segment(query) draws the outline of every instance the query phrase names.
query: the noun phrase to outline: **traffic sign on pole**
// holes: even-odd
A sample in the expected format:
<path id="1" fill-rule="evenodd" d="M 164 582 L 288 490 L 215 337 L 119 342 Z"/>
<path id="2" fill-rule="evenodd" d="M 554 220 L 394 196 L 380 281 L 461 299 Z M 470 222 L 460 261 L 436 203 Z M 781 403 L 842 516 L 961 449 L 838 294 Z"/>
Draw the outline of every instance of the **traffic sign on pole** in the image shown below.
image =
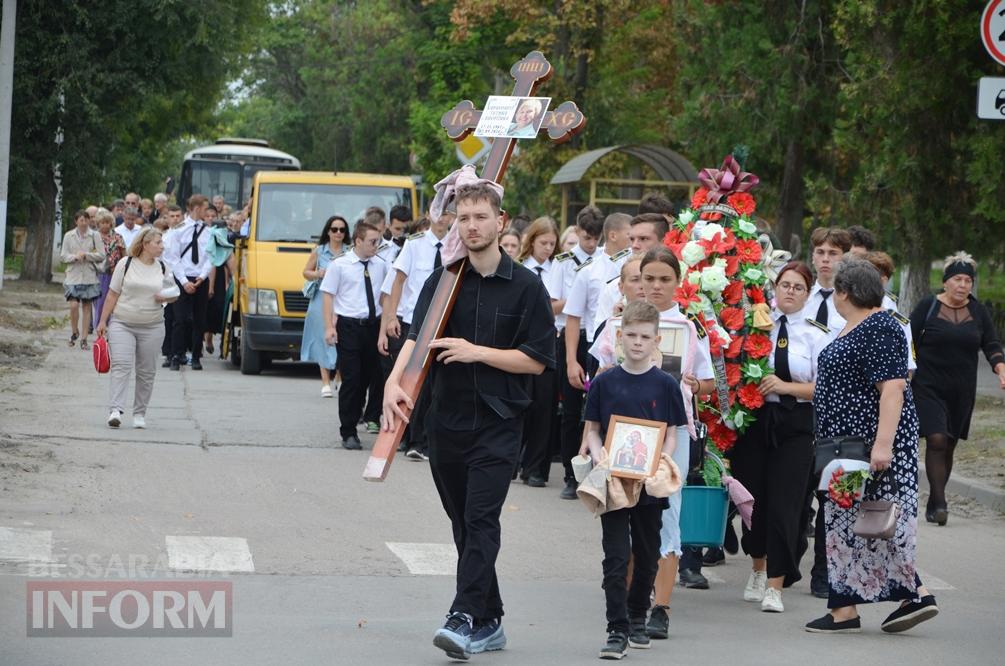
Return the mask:
<path id="1" fill-rule="evenodd" d="M 982 41 L 990 56 L 1001 65 L 1005 67 L 1005 0 L 990 0 L 982 14 L 980 25 L 980 29 Z"/>
<path id="2" fill-rule="evenodd" d="M 991 120 L 1005 120 L 1005 78 L 999 77 L 983 77 L 979 80 L 977 113 L 979 118 Z"/>

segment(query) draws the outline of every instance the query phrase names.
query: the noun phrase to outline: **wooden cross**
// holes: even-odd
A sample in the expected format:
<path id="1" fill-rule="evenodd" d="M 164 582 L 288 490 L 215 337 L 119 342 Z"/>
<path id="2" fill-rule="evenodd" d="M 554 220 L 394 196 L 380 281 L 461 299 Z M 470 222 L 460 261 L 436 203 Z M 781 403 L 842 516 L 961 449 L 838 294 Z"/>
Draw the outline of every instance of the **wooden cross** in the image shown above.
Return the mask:
<path id="1" fill-rule="evenodd" d="M 464 261 L 458 261 L 442 271 L 425 318 L 421 325 L 411 357 L 403 372 L 400 385 L 413 401 L 417 400 L 431 362 L 428 343 L 442 335 L 457 295 L 463 274 Z M 512 97 L 532 97 L 540 84 L 550 79 L 554 70 L 541 51 L 533 51 L 512 66 L 509 72 L 515 81 Z M 574 102 L 566 101 L 554 110 L 548 111 L 540 129 L 555 143 L 567 141 L 583 129 L 587 121 Z M 378 436 L 363 474 L 365 480 L 384 481 L 405 429 L 405 424 L 399 419 L 395 430 L 388 432 L 382 430 Z M 481 114 L 470 101 L 464 100 L 442 116 L 441 125 L 453 141 L 461 141 L 476 128 Z M 495 138 L 482 171 L 481 178 L 501 183 L 517 140 L 512 138 Z"/>

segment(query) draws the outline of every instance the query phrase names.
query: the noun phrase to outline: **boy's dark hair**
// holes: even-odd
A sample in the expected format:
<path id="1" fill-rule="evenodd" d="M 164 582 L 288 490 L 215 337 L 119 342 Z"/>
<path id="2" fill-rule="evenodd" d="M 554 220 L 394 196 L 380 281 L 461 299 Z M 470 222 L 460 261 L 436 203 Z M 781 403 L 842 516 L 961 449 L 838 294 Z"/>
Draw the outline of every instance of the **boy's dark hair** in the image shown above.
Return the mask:
<path id="1" fill-rule="evenodd" d="M 407 206 L 401 205 L 395 205 L 390 210 L 388 216 L 390 220 L 396 220 L 408 223 L 412 220 L 412 212 Z"/>
<path id="2" fill-rule="evenodd" d="M 635 324 L 652 324 L 657 331 L 659 327 L 660 313 L 658 309 L 652 304 L 643 300 L 640 300 L 627 304 L 622 314 L 622 328 Z"/>
<path id="3" fill-rule="evenodd" d="M 379 233 L 379 228 L 365 220 L 357 222 L 358 223 L 354 226 L 352 237 L 354 243 L 358 240 L 364 239 L 367 231 L 373 231 Z"/>
<path id="4" fill-rule="evenodd" d="M 847 228 L 849 234 L 851 239 L 851 245 L 864 248 L 868 251 L 873 251 L 875 247 L 875 237 L 873 233 L 867 229 L 859 225 L 854 225 Z"/>
<path id="5" fill-rule="evenodd" d="M 672 202 L 666 197 L 659 193 L 648 193 L 641 198 L 638 209 L 638 214 L 654 213 L 664 215 L 674 215 L 675 208 Z"/>
<path id="6" fill-rule="evenodd" d="M 656 234 L 658 240 L 662 241 L 669 230 L 669 224 L 666 219 L 662 214 L 654 213 L 644 213 L 634 217 L 631 222 L 631 226 L 644 223 L 648 223 L 653 224 Z"/>
<path id="7" fill-rule="evenodd" d="M 214 206 L 213 204 L 209 204 L 207 207 L 207 211 L 211 210 L 217 213 L 218 214 L 220 213 L 219 209 Z"/>
<path id="8" fill-rule="evenodd" d="M 811 235 L 811 245 L 814 249 L 825 243 L 829 243 L 839 248 L 845 253 L 851 250 L 852 240 L 850 233 L 845 229 L 837 227 L 819 227 L 814 229 Z"/>
<path id="9" fill-rule="evenodd" d="M 511 229 L 523 236 L 528 228 L 531 224 L 531 219 L 529 216 L 522 214 L 518 214 L 511 219 L 509 227 Z"/>
<path id="10" fill-rule="evenodd" d="M 168 212 L 182 212 L 182 210 L 180 206 L 176 204 L 172 204 L 165 207 Z"/>
<path id="11" fill-rule="evenodd" d="M 604 216 L 601 210 L 594 206 L 586 206 L 578 212 L 576 219 L 576 226 L 584 233 L 592 237 L 601 237 L 603 230 Z"/>
<path id="12" fill-rule="evenodd" d="M 453 202 L 454 207 L 456 210 L 456 205 L 462 202 L 469 202 L 487 201 L 490 205 L 494 212 L 498 215 L 501 210 L 501 201 L 498 192 L 487 184 L 483 183 L 476 183 L 462 186 L 457 188 Z"/>
<path id="13" fill-rule="evenodd" d="M 647 265 L 653 263 L 663 263 L 671 267 L 674 271 L 678 281 L 681 279 L 681 273 L 680 264 L 676 256 L 669 249 L 662 245 L 657 245 L 646 252 L 643 258 L 640 266 L 640 270 L 644 270 Z"/>

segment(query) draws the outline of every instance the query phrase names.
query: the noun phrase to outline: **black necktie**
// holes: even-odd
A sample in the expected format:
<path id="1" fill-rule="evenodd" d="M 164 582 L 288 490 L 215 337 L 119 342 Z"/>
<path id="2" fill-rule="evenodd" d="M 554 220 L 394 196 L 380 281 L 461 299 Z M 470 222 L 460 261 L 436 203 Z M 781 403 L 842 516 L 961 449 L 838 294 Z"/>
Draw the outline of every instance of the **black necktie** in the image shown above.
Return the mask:
<path id="1" fill-rule="evenodd" d="M 815 319 L 826 327 L 828 324 L 828 313 L 827 300 L 833 292 L 833 289 L 821 289 L 819 293 L 823 296 Z"/>
<path id="2" fill-rule="evenodd" d="M 376 308 L 371 279 L 368 269 L 368 261 L 361 261 L 363 268 L 363 272 L 368 311 L 368 317 L 371 321 L 376 318 Z"/>
<path id="3" fill-rule="evenodd" d="M 197 224 L 194 229 L 192 240 L 192 244 L 191 259 L 193 264 L 199 264 L 199 253 L 198 240 L 204 226 L 200 224 Z"/>
<path id="4" fill-rule="evenodd" d="M 787 319 L 787 315 L 783 315 L 778 319 L 779 331 L 775 349 L 774 368 L 776 376 L 781 380 L 787 382 L 791 382 L 792 380 L 789 364 L 788 350 L 789 342 L 786 323 Z M 795 397 L 791 395 L 779 395 L 781 405 L 787 409 L 794 407 L 797 401 Z"/>
<path id="5" fill-rule="evenodd" d="M 434 270 L 441 267 L 442 263 L 441 252 L 442 242 L 437 242 L 435 246 L 436 248 L 436 253 L 434 259 Z"/>
<path id="6" fill-rule="evenodd" d="M 534 269 L 537 273 L 539 280 L 543 280 L 543 267 L 541 266 L 536 266 Z"/>

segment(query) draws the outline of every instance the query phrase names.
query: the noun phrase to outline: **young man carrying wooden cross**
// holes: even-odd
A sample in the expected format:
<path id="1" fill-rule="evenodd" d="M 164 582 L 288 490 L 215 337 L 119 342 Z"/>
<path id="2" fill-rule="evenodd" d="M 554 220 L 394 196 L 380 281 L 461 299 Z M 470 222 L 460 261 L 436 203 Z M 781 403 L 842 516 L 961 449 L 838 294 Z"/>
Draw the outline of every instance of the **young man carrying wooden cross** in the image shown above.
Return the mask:
<path id="1" fill-rule="evenodd" d="M 467 251 L 464 277 L 442 336 L 429 344 L 436 355 L 430 371 L 431 404 L 426 419 L 430 468 L 444 508 L 451 521 L 458 558 L 456 594 L 443 627 L 435 633 L 433 644 L 455 659 L 465 659 L 472 653 L 502 649 L 506 642 L 501 623 L 503 611 L 495 567 L 500 544 L 500 514 L 519 455 L 525 411 L 531 401 L 531 377 L 555 366 L 555 339 L 550 301 L 543 282 L 500 250 L 497 239 L 503 228 L 499 192 L 483 182 L 458 187 L 455 199 L 459 237 Z M 399 382 L 415 346 L 419 327 L 412 328 L 384 389 L 384 430 L 393 430 L 398 419 L 408 420 L 400 404 L 414 407 Z M 413 321 L 424 320 L 443 267 L 439 267 L 426 281 L 414 311 Z"/>

